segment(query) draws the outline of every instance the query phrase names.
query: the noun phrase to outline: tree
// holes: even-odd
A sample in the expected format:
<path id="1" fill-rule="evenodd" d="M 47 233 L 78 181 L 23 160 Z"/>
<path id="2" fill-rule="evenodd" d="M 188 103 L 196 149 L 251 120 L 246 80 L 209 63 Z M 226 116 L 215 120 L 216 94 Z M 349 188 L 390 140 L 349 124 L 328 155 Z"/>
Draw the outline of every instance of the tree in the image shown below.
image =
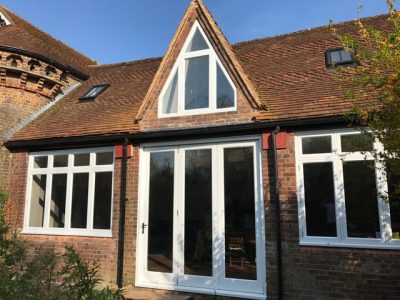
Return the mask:
<path id="1" fill-rule="evenodd" d="M 336 74 L 346 88 L 346 96 L 354 101 L 354 110 L 346 116 L 352 124 L 358 126 L 364 134 L 384 144 L 384 151 L 375 150 L 376 159 L 380 160 L 386 171 L 389 181 L 389 197 L 393 205 L 399 203 L 400 187 L 400 160 L 396 159 L 400 152 L 400 12 L 396 9 L 394 0 L 387 0 L 388 13 L 387 17 L 388 27 L 384 29 L 369 27 L 360 19 L 355 20 L 356 34 L 342 34 L 338 28 L 332 27 L 333 33 L 341 42 L 344 48 L 353 53 L 356 63 L 355 67 L 348 67 L 338 68 Z"/>

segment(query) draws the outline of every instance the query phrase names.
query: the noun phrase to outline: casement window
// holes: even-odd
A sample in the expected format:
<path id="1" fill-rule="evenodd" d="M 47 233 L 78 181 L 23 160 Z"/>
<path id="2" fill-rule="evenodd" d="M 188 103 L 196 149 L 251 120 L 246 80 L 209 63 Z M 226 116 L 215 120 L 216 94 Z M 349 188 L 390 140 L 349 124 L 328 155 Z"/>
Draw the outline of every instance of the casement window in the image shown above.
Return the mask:
<path id="1" fill-rule="evenodd" d="M 188 37 L 160 95 L 159 102 L 159 117 L 167 117 L 221 112 L 232 111 L 236 110 L 237 102 L 236 90 L 234 85 L 216 54 L 198 22 L 196 21 Z"/>
<path id="2" fill-rule="evenodd" d="M 349 65 L 353 65 L 355 61 L 353 53 L 344 49 L 340 48 L 338 49 L 333 49 L 327 50 L 325 55 L 326 63 L 326 67 L 329 68 L 333 68 L 337 66 Z"/>
<path id="3" fill-rule="evenodd" d="M 296 134 L 296 151 L 300 242 L 304 245 L 335 246 L 379 248 L 400 248 L 400 220 L 399 199 L 392 193 L 395 177 L 388 186 L 385 169 L 380 162 L 375 159 L 372 150 L 383 151 L 382 146 L 359 132 L 351 130 L 342 131 Z"/>
<path id="4" fill-rule="evenodd" d="M 136 285 L 141 286 L 186 291 L 197 291 L 219 295 L 240 296 L 249 299 L 265 299 L 265 255 L 264 226 L 261 183 L 260 156 L 261 152 L 258 140 L 248 140 L 248 136 L 246 140 L 229 140 L 188 145 L 161 144 L 145 146 L 140 152 L 140 184 L 139 199 Z"/>
<path id="5" fill-rule="evenodd" d="M 31 153 L 29 157 L 29 165 L 27 185 L 27 194 L 24 225 L 23 233 L 66 235 L 99 236 L 111 236 L 113 179 L 114 165 L 113 148 L 105 148 L 81 149 L 77 150 Z"/>

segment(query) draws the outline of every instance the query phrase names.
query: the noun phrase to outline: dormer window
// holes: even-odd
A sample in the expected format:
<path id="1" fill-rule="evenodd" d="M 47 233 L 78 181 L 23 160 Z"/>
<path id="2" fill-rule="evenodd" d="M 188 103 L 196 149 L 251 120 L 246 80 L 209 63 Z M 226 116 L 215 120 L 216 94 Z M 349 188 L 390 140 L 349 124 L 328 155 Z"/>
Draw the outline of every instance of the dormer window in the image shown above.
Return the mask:
<path id="1" fill-rule="evenodd" d="M 91 88 L 85 95 L 80 98 L 80 100 L 92 100 L 94 99 L 106 90 L 110 85 L 108 84 L 101 84 L 103 85 L 98 85 L 91 87 Z"/>
<path id="2" fill-rule="evenodd" d="M 326 64 L 327 68 L 332 68 L 341 65 L 350 65 L 354 64 L 354 58 L 353 54 L 349 51 L 342 49 L 344 48 L 338 48 L 340 49 L 335 49 L 327 50 L 326 53 Z"/>
<path id="3" fill-rule="evenodd" d="M 167 81 L 167 82 L 161 93 L 159 101 L 159 117 L 165 117 L 211 113 L 215 113 L 236 110 L 236 90 L 234 85 L 216 54 L 198 22 L 196 21 L 187 39 Z"/>
<path id="4" fill-rule="evenodd" d="M 0 11 L 0 27 L 9 25 L 10 23 L 10 22 Z"/>

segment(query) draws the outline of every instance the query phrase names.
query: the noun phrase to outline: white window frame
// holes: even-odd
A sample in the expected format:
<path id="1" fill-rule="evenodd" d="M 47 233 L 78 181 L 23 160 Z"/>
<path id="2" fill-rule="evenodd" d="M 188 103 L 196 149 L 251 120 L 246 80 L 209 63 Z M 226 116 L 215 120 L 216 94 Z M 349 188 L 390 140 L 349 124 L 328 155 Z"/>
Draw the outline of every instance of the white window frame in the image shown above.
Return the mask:
<path id="1" fill-rule="evenodd" d="M 160 94 L 158 101 L 158 118 L 165 118 L 181 116 L 186 116 L 203 114 L 236 111 L 237 109 L 237 90 L 234 84 L 208 39 L 198 21 L 196 19 L 176 61 Z M 191 58 L 200 57 L 203 56 L 209 56 L 209 107 L 207 108 L 192 109 L 186 110 L 185 107 L 185 60 Z M 217 64 L 219 65 L 234 91 L 234 106 L 226 108 L 217 108 Z M 172 80 L 173 80 L 177 71 L 178 79 L 178 107 L 176 113 L 163 113 L 162 111 L 163 99 Z M 209 49 L 190 52 L 186 52 L 187 49 L 197 29 L 200 32 L 207 44 Z"/>
<path id="2" fill-rule="evenodd" d="M 361 152 L 342 152 L 340 136 L 347 135 L 360 134 L 360 130 L 348 129 L 338 129 L 336 130 L 313 131 L 307 132 L 299 132 L 295 134 L 296 170 L 298 208 L 299 226 L 299 235 L 300 245 L 363 248 L 394 249 L 400 249 L 400 240 L 396 239 L 392 239 L 392 235 L 390 217 L 390 204 L 380 196 L 387 194 L 388 188 L 386 180 L 386 176 L 382 166 L 379 161 L 375 159 L 373 153 Z M 339 188 L 344 184 L 343 171 L 343 162 L 356 161 L 366 161 L 364 160 L 375 161 L 375 176 L 379 217 L 381 238 L 353 238 L 347 236 L 347 229 L 345 203 L 345 197 L 344 192 Z M 329 237 L 307 236 L 303 165 L 306 163 L 321 163 L 323 162 L 331 162 L 333 166 L 334 189 L 337 237 Z M 302 138 L 307 137 L 321 137 L 324 136 L 331 136 L 332 150 L 330 153 L 307 154 L 302 154 Z M 374 150 L 379 151 L 383 151 L 383 147 L 378 141 L 374 141 Z"/>
<path id="3" fill-rule="evenodd" d="M 27 182 L 26 189 L 26 199 L 25 204 L 23 234 L 63 235 L 78 236 L 107 237 L 112 237 L 112 218 L 113 208 L 114 170 L 115 156 L 111 165 L 96 165 L 96 153 L 112 152 L 114 157 L 114 151 L 113 147 L 100 147 L 98 148 L 93 148 L 66 150 L 62 150 L 39 152 L 33 152 L 29 154 Z M 111 206 L 110 213 L 110 229 L 93 229 L 94 203 L 95 173 L 112 172 Z M 88 194 L 87 224 L 86 228 L 71 228 L 70 224 L 71 220 L 73 175 L 79 173 L 89 173 Z M 49 226 L 50 217 L 50 203 L 52 188 L 52 174 L 67 174 L 67 184 L 65 210 L 65 219 L 64 228 L 54 228 Z M 43 227 L 30 227 L 29 222 L 31 203 L 32 179 L 34 175 L 46 175 L 46 185 L 45 202 L 43 222 Z M 83 154 L 90 153 L 90 161 L 89 166 L 74 166 L 74 154 Z M 68 166 L 54 168 L 53 163 L 55 155 L 68 155 Z M 34 159 L 41 156 L 48 156 L 48 161 L 47 168 L 34 168 Z"/>
<path id="4" fill-rule="evenodd" d="M 11 23 L 5 15 L 1 12 L 0 11 L 0 15 L 3 20 L 5 20 L 5 24 L 7 24 L 5 26 L 12 24 Z"/>

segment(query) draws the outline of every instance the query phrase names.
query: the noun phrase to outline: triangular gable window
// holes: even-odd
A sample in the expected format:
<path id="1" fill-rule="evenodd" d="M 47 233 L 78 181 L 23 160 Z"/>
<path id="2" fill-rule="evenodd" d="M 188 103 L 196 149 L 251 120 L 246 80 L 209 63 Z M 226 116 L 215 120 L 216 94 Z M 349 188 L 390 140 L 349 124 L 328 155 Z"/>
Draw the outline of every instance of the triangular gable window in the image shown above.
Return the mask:
<path id="1" fill-rule="evenodd" d="M 162 91 L 159 100 L 159 117 L 167 117 L 181 115 L 189 115 L 232 111 L 236 110 L 236 89 L 211 45 L 198 22 L 196 21 L 189 35 Z"/>
<path id="2" fill-rule="evenodd" d="M 9 25 L 11 24 L 9 20 L 3 15 L 4 14 L 0 12 L 0 27 Z"/>

